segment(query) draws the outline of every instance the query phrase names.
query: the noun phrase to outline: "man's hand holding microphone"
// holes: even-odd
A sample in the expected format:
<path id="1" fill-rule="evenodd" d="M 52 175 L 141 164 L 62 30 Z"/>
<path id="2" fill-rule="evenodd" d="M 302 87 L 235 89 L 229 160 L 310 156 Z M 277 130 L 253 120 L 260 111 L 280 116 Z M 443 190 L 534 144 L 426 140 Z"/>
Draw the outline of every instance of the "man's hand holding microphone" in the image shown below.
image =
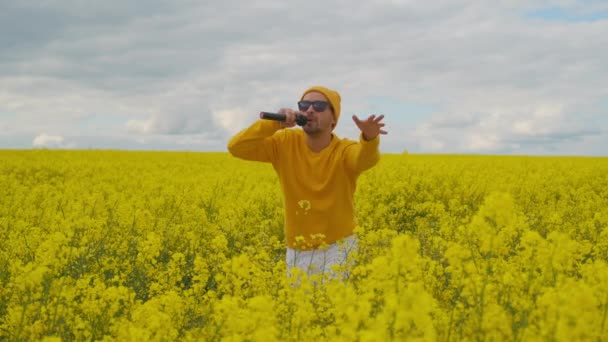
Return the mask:
<path id="1" fill-rule="evenodd" d="M 304 126 L 308 122 L 308 118 L 298 111 L 293 110 L 288 108 L 282 108 L 276 113 L 264 112 L 260 112 L 260 118 L 269 120 L 280 121 L 282 127 L 287 128 L 294 127 L 296 124 L 300 126 Z"/>

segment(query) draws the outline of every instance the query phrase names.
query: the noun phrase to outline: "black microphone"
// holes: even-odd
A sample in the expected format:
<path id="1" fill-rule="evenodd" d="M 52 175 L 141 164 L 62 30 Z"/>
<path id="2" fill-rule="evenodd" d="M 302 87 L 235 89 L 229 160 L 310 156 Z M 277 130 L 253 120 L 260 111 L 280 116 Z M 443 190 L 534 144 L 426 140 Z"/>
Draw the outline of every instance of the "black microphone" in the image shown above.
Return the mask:
<path id="1" fill-rule="evenodd" d="M 267 112 L 260 112 L 260 118 L 262 119 L 278 121 L 285 122 L 287 117 L 285 114 Z M 305 116 L 297 113 L 296 118 L 296 124 L 300 126 L 303 126 L 307 124 L 308 120 L 309 119 Z"/>

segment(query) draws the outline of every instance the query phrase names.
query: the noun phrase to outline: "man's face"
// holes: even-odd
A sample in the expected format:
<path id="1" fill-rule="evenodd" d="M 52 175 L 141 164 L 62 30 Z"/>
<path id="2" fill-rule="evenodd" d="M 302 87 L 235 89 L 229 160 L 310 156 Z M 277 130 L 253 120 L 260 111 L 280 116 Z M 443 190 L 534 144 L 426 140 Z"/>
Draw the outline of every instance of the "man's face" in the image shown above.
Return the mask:
<path id="1" fill-rule="evenodd" d="M 298 108 L 308 119 L 308 123 L 303 126 L 303 130 L 310 135 L 317 135 L 327 131 L 331 132 L 335 125 L 335 121 L 332 110 L 326 97 L 322 94 L 318 92 L 310 92 L 303 97 L 302 101 L 311 101 L 309 102 L 321 101 L 326 103 L 324 110 L 320 111 L 312 104 L 305 108 Z"/>

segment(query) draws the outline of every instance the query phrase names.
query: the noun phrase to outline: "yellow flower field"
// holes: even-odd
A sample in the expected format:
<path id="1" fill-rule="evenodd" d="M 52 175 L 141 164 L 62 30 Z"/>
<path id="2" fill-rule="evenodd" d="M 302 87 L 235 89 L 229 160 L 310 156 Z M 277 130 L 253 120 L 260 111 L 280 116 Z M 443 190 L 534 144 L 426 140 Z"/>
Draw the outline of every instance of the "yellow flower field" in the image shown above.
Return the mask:
<path id="1" fill-rule="evenodd" d="M 580 158 L 400 155 L 383 155 L 380 164 L 360 177 L 356 197 L 360 244 L 355 266 L 346 280 L 288 279 L 285 274 L 282 199 L 278 181 L 270 165 L 243 161 L 222 153 L 94 151 L 0 151 L 0 340 L 213 341 L 377 341 L 390 340 L 459 341 L 607 341 L 608 333 L 608 158 Z"/>

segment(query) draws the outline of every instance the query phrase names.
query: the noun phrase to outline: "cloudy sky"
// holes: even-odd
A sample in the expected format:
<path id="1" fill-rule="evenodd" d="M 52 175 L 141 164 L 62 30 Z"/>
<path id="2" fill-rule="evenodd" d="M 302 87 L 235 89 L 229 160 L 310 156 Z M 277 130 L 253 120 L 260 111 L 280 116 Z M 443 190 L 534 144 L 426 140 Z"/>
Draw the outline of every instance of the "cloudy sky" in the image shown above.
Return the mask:
<path id="1" fill-rule="evenodd" d="M 260 110 L 271 111 L 284 107 L 293 107 L 304 89 L 317 83 L 338 90 L 342 96 L 342 116 L 336 132 L 340 137 L 359 138 L 351 115 L 384 114 L 388 135 L 381 141 L 382 152 L 559 155 L 608 155 L 608 0 L 415 1 L 393 0 L 346 1 L 222 0 L 77 1 L 73 0 L 0 0 L 0 148 L 42 148 L 223 151 L 230 136 L 255 121 Z"/>

